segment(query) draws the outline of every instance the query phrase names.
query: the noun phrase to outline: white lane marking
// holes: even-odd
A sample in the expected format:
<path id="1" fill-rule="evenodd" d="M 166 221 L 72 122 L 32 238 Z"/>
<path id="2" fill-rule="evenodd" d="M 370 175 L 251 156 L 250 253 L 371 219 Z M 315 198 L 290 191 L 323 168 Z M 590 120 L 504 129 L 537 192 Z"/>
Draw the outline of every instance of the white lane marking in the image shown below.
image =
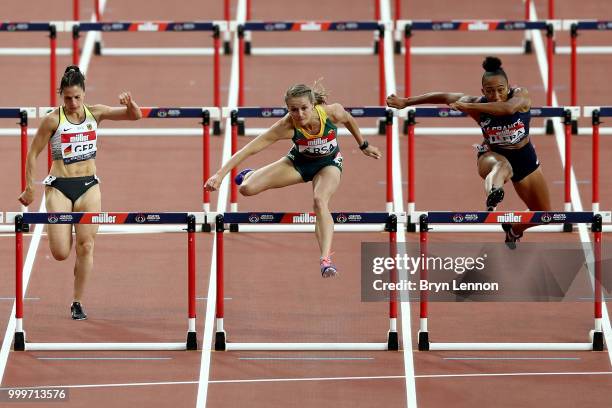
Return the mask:
<path id="1" fill-rule="evenodd" d="M 546 86 L 547 83 L 547 69 L 548 65 L 546 57 L 542 35 L 540 31 L 534 31 L 533 41 L 541 76 Z M 602 317 L 603 331 L 608 355 L 611 366 L 612 364 L 612 329 L 605 301 L 602 300 Z M 564 151 L 565 147 L 564 132 L 563 128 L 559 119 L 555 118 L 553 121 L 555 133 L 555 138 L 559 151 L 561 162 L 564 168 L 566 164 Z M 571 166 L 571 203 L 574 211 L 583 211 L 583 208 L 575 174 Z M 586 224 L 578 224 L 580 242 L 587 243 L 592 243 Z M 530 11 L 532 20 L 537 20 L 536 8 L 532 1 Z M 593 265 L 592 255 L 585 250 L 585 256 L 587 260 L 587 265 Z M 558 106 L 558 101 L 555 93 L 553 90 L 552 101 L 552 106 Z M 591 280 L 592 285 L 594 273 L 589 267 L 589 276 Z"/>

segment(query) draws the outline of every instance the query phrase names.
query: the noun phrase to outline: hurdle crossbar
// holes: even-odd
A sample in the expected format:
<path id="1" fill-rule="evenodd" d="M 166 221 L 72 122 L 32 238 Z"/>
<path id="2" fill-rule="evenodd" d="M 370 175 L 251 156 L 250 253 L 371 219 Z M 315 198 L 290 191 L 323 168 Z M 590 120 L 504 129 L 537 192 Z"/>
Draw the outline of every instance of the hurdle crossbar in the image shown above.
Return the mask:
<path id="1" fill-rule="evenodd" d="M 195 243 L 196 218 L 195 214 L 181 213 L 131 213 L 109 212 L 94 213 L 64 212 L 62 213 L 26 213 L 14 215 L 15 231 L 16 265 L 15 269 L 16 325 L 15 329 L 14 346 L 15 351 L 35 350 L 42 351 L 74 350 L 197 350 L 195 284 L 195 262 L 196 258 Z M 25 224 L 92 224 L 99 225 L 134 224 L 143 225 L 182 224 L 187 226 L 188 268 L 188 328 L 186 342 L 182 343 L 47 343 L 27 343 L 23 324 L 23 317 L 24 313 L 23 302 L 23 230 Z"/>
<path id="2" fill-rule="evenodd" d="M 590 343 L 434 343 L 430 341 L 428 327 L 428 291 L 424 289 L 420 291 L 420 316 L 418 338 L 418 351 L 441 350 L 515 350 L 519 351 L 538 350 L 567 350 L 574 351 L 585 350 L 603 351 L 604 344 L 602 317 L 602 287 L 601 283 L 602 271 L 601 259 L 602 215 L 592 212 L 546 212 L 540 211 L 508 212 L 434 212 L 420 215 L 420 255 L 428 257 L 428 239 L 429 223 L 464 224 L 475 224 L 480 223 L 491 224 L 514 223 L 544 225 L 553 224 L 579 223 L 590 224 L 594 239 L 594 329 L 589 333 Z M 427 265 L 421 265 L 419 279 L 427 281 Z"/>
<path id="3" fill-rule="evenodd" d="M 224 327 L 224 236 L 227 223 L 233 232 L 238 232 L 237 224 L 281 224 L 300 225 L 305 223 L 312 224 L 316 222 L 314 214 L 308 213 L 286 212 L 287 213 L 275 212 L 244 213 L 235 212 L 216 215 L 216 321 L 215 350 L 220 351 L 249 350 L 253 351 L 258 350 L 296 351 L 323 350 L 333 351 L 346 350 L 399 350 L 399 345 L 397 327 L 397 296 L 391 291 L 389 299 L 389 329 L 386 343 L 231 343 L 227 341 L 227 333 Z M 381 224 L 385 225 L 385 231 L 389 233 L 390 251 L 392 256 L 396 253 L 398 215 L 391 213 L 373 213 L 346 212 L 342 213 L 332 213 L 332 217 L 335 224 Z"/>
<path id="4" fill-rule="evenodd" d="M 409 107 L 411 108 L 399 110 L 399 116 L 406 119 L 408 136 L 407 143 L 407 157 L 408 161 L 407 170 L 408 173 L 407 178 L 408 214 L 415 212 L 416 207 L 415 202 L 415 138 L 416 118 L 460 118 L 467 117 L 466 113 L 448 108 L 430 107 Z M 563 118 L 565 129 L 565 157 L 566 163 L 564 171 L 564 207 L 565 211 L 571 211 L 571 186 L 570 182 L 571 170 L 571 130 L 572 120 L 580 116 L 580 107 L 558 107 L 544 106 L 542 107 L 532 107 L 530 112 L 532 117 L 559 118 Z M 413 231 L 415 221 L 412 221 L 409 226 Z M 572 230 L 566 226 L 566 230 Z"/>
<path id="5" fill-rule="evenodd" d="M 390 213 L 393 209 L 392 174 L 392 129 L 394 118 L 394 114 L 392 110 L 385 107 L 369 106 L 362 107 L 346 107 L 345 110 L 350 113 L 353 117 L 360 118 L 374 117 L 379 118 L 385 118 L 384 122 L 386 141 L 386 211 Z M 224 117 L 230 116 L 232 129 L 231 136 L 231 155 L 235 154 L 238 149 L 238 139 L 240 119 L 245 118 L 281 118 L 288 114 L 287 108 L 283 107 L 240 107 L 236 109 L 223 108 L 222 113 Z M 231 183 L 230 200 L 232 208 L 237 208 L 238 189 L 235 183 Z M 237 176 L 237 169 L 233 168 L 230 173 L 231 181 Z"/>

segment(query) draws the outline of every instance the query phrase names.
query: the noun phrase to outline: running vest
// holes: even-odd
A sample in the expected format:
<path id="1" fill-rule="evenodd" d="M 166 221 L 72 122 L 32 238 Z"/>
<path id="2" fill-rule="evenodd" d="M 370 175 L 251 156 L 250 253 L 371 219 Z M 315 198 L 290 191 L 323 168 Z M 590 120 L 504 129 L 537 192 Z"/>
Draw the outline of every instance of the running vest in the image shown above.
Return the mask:
<path id="1" fill-rule="evenodd" d="M 322 106 L 316 105 L 314 106 L 319 116 L 321 125 L 319 133 L 315 135 L 311 135 L 301 127 L 295 126 L 292 140 L 294 144 L 292 151 L 293 154 L 301 155 L 305 157 L 314 159 L 327 156 L 337 152 L 339 149 L 336 138 L 337 136 L 337 127 L 331 122 Z"/>
<path id="2" fill-rule="evenodd" d="M 97 150 L 97 123 L 93 115 L 88 108 L 84 105 L 85 114 L 85 118 L 82 123 L 78 124 L 71 123 L 67 118 L 62 107 L 59 108 L 59 125 L 50 140 L 53 160 L 62 160 L 66 165 L 95 158 Z"/>
<path id="3" fill-rule="evenodd" d="M 517 112 L 511 115 L 497 116 L 481 113 L 478 122 L 481 128 L 486 143 L 492 146 L 499 147 L 509 146 L 517 144 L 529 136 L 529 127 L 531 115 L 529 110 L 528 112 Z M 478 101 L 484 103 L 488 102 L 485 96 Z M 509 93 L 508 98 L 513 96 L 514 89 L 511 89 Z"/>

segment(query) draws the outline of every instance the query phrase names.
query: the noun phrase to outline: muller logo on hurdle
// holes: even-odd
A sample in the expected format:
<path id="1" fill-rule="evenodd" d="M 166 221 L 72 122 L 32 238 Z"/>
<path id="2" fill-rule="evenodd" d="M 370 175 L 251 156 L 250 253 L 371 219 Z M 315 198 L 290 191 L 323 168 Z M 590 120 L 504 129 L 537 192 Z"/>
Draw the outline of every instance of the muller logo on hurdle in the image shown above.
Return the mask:
<path id="1" fill-rule="evenodd" d="M 316 221 L 316 216 L 313 215 L 309 213 L 301 213 L 301 214 L 294 216 L 293 215 L 292 222 L 295 223 L 306 223 L 308 224 L 317 222 Z"/>
<path id="2" fill-rule="evenodd" d="M 100 213 L 100 214 L 92 216 L 92 223 L 97 224 L 114 224 L 116 221 L 116 216 L 112 216 L 107 213 Z"/>
<path id="3" fill-rule="evenodd" d="M 497 217 L 497 222 L 502 223 L 520 223 L 522 218 L 522 216 L 518 215 L 513 214 L 515 213 L 509 212 L 511 213 L 506 213 Z"/>

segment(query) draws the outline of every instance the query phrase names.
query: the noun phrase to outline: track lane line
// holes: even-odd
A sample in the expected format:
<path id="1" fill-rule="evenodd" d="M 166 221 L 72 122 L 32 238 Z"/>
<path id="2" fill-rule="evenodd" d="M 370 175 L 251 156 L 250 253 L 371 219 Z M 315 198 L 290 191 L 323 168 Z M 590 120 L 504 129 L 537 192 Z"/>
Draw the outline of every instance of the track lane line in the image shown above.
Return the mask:
<path id="1" fill-rule="evenodd" d="M 533 41 L 535 51 L 543 83 L 547 86 L 547 64 L 542 34 L 539 30 L 534 32 Z M 602 298 L 602 326 L 610 365 L 612 366 L 612 329 L 605 301 Z M 564 154 L 565 145 L 564 132 L 560 119 L 554 117 L 553 122 L 555 133 L 555 138 L 563 167 L 564 169 L 566 165 Z M 582 203 L 575 173 L 570 165 L 571 171 L 570 183 L 571 191 L 571 202 L 573 211 L 584 211 Z M 578 224 L 578 229 L 581 243 L 591 243 L 591 236 L 590 238 L 586 224 Z M 592 286 L 594 279 L 594 271 L 588 266 L 593 264 L 593 258 L 590 253 L 585 252 L 585 256 Z M 535 6 L 532 1 L 530 13 L 532 21 L 538 19 Z M 558 100 L 556 94 L 553 89 L 552 102 L 553 106 L 558 106 Z"/>
<path id="2" fill-rule="evenodd" d="M 196 408 L 202 408 L 206 406 L 210 373 L 212 346 L 213 329 L 215 325 L 216 293 L 216 252 L 217 242 L 215 233 L 211 255 L 211 264 L 205 314 L 205 320 L 202 347 L 201 359 L 196 402 Z M 238 91 L 238 38 L 234 34 L 233 45 L 233 50 L 230 79 L 228 93 L 228 101 L 227 106 L 234 109 L 237 105 Z M 217 212 L 226 211 L 229 192 L 230 177 L 225 177 L 219 190 L 217 204 Z M 231 156 L 231 119 L 227 117 L 225 125 L 224 143 L 222 153 L 222 163 L 225 163 Z M 237 21 L 244 22 L 246 15 L 246 5 L 245 0 L 238 0 L 237 7 Z"/>

